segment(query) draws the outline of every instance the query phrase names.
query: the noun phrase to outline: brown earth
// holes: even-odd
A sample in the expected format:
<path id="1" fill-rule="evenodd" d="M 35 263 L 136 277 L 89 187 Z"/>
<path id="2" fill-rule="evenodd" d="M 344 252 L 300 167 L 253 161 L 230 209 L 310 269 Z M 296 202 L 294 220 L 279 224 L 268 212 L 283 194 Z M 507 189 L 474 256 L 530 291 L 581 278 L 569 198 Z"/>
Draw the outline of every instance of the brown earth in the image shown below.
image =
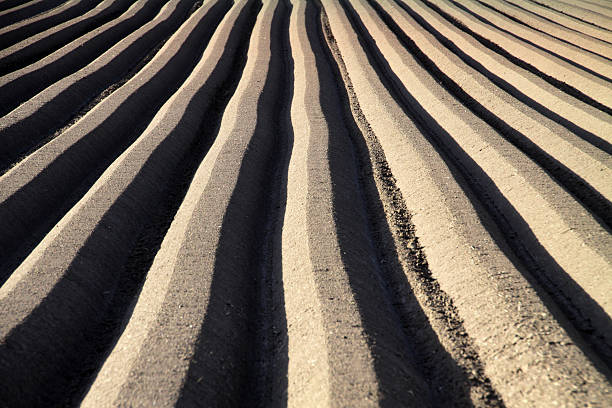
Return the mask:
<path id="1" fill-rule="evenodd" d="M 489 0 L 97 0 L 44 1 L 0 0 L 0 407 L 63 406 L 203 406 L 610 407 L 612 399 L 612 0 Z"/>

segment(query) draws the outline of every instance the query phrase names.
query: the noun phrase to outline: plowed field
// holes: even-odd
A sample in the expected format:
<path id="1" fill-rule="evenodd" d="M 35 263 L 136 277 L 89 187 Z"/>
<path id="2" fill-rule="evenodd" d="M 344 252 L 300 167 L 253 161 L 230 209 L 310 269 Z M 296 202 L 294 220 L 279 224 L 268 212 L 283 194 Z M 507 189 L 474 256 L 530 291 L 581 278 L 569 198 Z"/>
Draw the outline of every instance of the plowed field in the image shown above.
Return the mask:
<path id="1" fill-rule="evenodd" d="M 229 406 L 288 407 L 612 407 L 612 0 L 55 0 L 0 0 L 0 407 Z"/>

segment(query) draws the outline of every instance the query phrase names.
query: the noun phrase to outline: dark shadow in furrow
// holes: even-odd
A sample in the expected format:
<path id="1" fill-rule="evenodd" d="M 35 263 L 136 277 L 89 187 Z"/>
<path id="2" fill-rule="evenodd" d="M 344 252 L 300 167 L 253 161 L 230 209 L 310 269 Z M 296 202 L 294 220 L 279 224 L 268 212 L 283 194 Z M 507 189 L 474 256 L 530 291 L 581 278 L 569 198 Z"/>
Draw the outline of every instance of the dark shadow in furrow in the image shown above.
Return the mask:
<path id="1" fill-rule="evenodd" d="M 438 283 L 432 276 L 424 254 L 421 249 L 403 199 L 389 168 L 383 151 L 359 107 L 359 103 L 354 95 L 349 96 L 345 87 L 353 89 L 329 26 L 324 18 L 324 32 L 338 61 L 329 60 L 335 75 L 339 95 L 342 100 L 344 122 L 347 126 L 358 166 L 359 187 L 362 194 L 372 239 L 380 267 L 382 284 L 398 317 L 404 335 L 414 349 L 413 357 L 417 366 L 429 385 L 432 395 L 432 405 L 440 407 L 466 407 L 473 406 L 471 395 L 476 395 L 480 402 L 490 407 L 504 407 L 503 402 L 484 373 L 484 367 L 449 296 L 441 290 Z M 402 267 L 402 260 L 413 273 L 427 296 L 427 305 L 439 315 L 447 337 L 455 348 L 461 351 L 461 360 L 455 360 L 440 342 L 437 333 L 433 330 L 414 293 Z M 403 247 L 397 248 L 385 213 L 393 214 L 393 227 L 396 231 Z M 374 177 L 379 177 L 388 205 L 383 204 Z M 358 128 L 349 106 L 354 106 L 356 119 L 360 122 L 363 133 Z"/>
<path id="2" fill-rule="evenodd" d="M 105 98 L 132 78 L 146 65 L 186 19 L 202 5 L 200 0 L 190 7 L 187 3 L 178 7 L 173 16 L 144 35 L 110 63 L 106 65 L 93 74 L 73 83 L 27 118 L 9 127 L 0 130 L 0 139 L 4 143 L 0 150 L 0 176 L 25 157 L 60 134 L 76 122 Z M 32 93 L 15 99 L 16 105 L 25 97 L 31 97 L 38 90 L 44 87 L 45 81 L 38 86 L 31 84 Z"/>
<path id="3" fill-rule="evenodd" d="M 529 44 L 531 46 L 537 49 L 553 56 L 563 61 L 572 66 L 588 73 L 612 85 L 612 79 L 585 66 L 577 62 L 533 42 L 525 38 L 519 36 L 499 26 L 455 1 L 449 0 L 452 4 L 461 10 L 475 18 L 479 21 L 500 31 L 512 38 L 517 40 L 516 42 Z"/>
<path id="4" fill-rule="evenodd" d="M 75 381 L 71 387 L 76 391 L 68 393 L 71 397 L 70 405 L 77 406 L 82 401 L 108 354 L 114 347 L 131 315 L 130 305 L 140 291 L 147 273 L 150 268 L 176 213 L 181 205 L 196 171 L 215 139 L 225 109 L 238 84 L 245 66 L 248 43 L 248 38 L 255 22 L 257 7 L 253 7 L 238 19 L 228 43 L 237 43 L 238 47 L 232 46 L 226 47 L 224 54 L 233 58 L 230 64 L 232 68 L 225 71 L 228 76 L 218 88 L 216 97 L 212 99 L 212 104 L 204 113 L 193 113 L 203 119 L 196 133 L 202 135 L 194 140 L 188 149 L 188 153 L 171 177 L 163 198 L 157 201 L 158 208 L 150 220 L 145 226 L 127 260 L 125 270 L 119 278 L 115 293 L 101 324 L 90 337 L 97 340 L 95 350 L 88 354 L 85 361 L 81 366 L 81 375 L 75 375 Z M 214 70 L 211 76 L 220 75 L 223 69 Z M 284 303 L 281 312 L 284 320 Z"/>
<path id="5" fill-rule="evenodd" d="M 548 22 L 579 34 L 593 39 L 597 41 L 600 41 L 608 45 L 612 45 L 612 43 L 604 40 L 582 32 L 570 27 L 568 27 L 559 22 L 546 17 L 524 8 L 516 4 L 512 3 L 507 3 L 510 5 L 520 9 L 525 12 L 529 14 L 533 15 Z"/>
<path id="6" fill-rule="evenodd" d="M 44 169 L 26 185 L 0 204 L 0 284 L 4 283 L 14 268 L 23 260 L 39 241 L 84 194 L 114 159 L 137 138 L 147 126 L 158 110 L 180 86 L 192 71 L 217 26 L 231 5 L 229 2 L 221 2 L 213 7 L 186 39 L 181 48 L 152 79 L 138 89 L 137 93 L 131 95 L 97 128 L 70 147 L 52 163 Z M 27 203 L 27 213 L 24 213 L 24 203 Z M 92 145 L 98 146 L 94 151 Z"/>
<path id="7" fill-rule="evenodd" d="M 587 182 L 530 140 L 527 136 L 515 129 L 509 124 L 482 105 L 441 70 L 436 65 L 414 42 L 376 2 L 368 0 L 373 8 L 384 22 L 422 67 L 449 91 L 459 101 L 476 115 L 483 119 L 486 123 L 498 131 L 501 136 L 519 149 L 548 173 L 566 190 L 582 203 L 586 208 L 604 228 L 612 229 L 612 203 Z"/>
<path id="8" fill-rule="evenodd" d="M 498 54 L 502 56 L 514 64 L 532 73 L 560 90 L 577 99 L 612 116 L 612 108 L 609 107 L 595 100 L 581 91 L 572 86 L 565 83 L 541 71 L 532 65 L 518 57 L 513 55 L 492 41 L 481 35 L 475 32 L 428 0 L 421 0 L 429 7 L 457 28 L 471 36 L 483 45 Z"/>
<path id="9" fill-rule="evenodd" d="M 5 0 L 0 2 L 0 11 L 5 11 L 11 8 L 14 8 L 24 4 L 32 0 Z"/>
<path id="10" fill-rule="evenodd" d="M 474 206 L 482 224 L 490 231 L 492 239 L 530 284 L 554 317 L 600 372 L 608 378 L 612 378 L 612 347 L 604 338 L 612 329 L 612 321 L 599 304 L 590 297 L 556 262 L 539 242 L 528 224 L 504 196 L 492 180 L 477 164 L 404 87 L 399 78 L 395 75 L 354 10 L 348 10 L 348 15 L 370 62 L 390 94 L 404 111 L 414 122 L 428 141 L 439 153 Z"/>
<path id="11" fill-rule="evenodd" d="M 6 114 L 50 85 L 88 65 L 116 43 L 127 36 L 153 18 L 159 11 L 163 5 L 163 0 L 151 0 L 155 3 L 149 7 L 145 7 L 130 18 L 95 36 L 50 62 L 38 67 L 34 70 L 18 76 L 0 86 L 0 92 L 4 96 L 0 102 L 0 116 Z M 13 71 L 10 61 L 6 64 L 0 60 L 0 75 Z M 80 32 L 74 37 L 68 38 L 62 46 L 66 45 L 86 33 Z M 115 13 L 109 21 L 121 15 L 125 10 Z M 49 51 L 45 56 L 51 55 L 61 47 Z M 34 62 L 37 58 L 28 62 L 24 66 Z M 10 54 L 7 59 L 14 58 Z M 27 47 L 23 52 L 29 52 Z M 108 22 L 104 21 L 100 26 Z M 100 27 L 92 27 L 92 30 Z"/>
<path id="12" fill-rule="evenodd" d="M 224 58 L 231 58 L 231 68 L 225 64 L 215 69 L 211 76 L 227 76 L 217 87 L 212 106 L 205 112 L 194 111 L 195 107 L 190 104 L 176 130 L 157 147 L 138 175 L 108 211 L 74 260 L 66 275 L 26 320 L 11 333 L 0 347 L 0 377 L 11 379 L 0 385 L 0 399 L 11 406 L 67 406 L 79 404 L 106 356 L 115 344 L 128 318 L 129 307 L 142 285 L 144 278 L 185 195 L 195 171 L 214 140 L 226 105 L 237 85 L 245 65 L 248 39 L 255 21 L 256 9 L 252 8 L 241 17 L 232 34 L 234 47 L 226 47 Z M 188 147 L 182 147 L 185 132 L 181 131 L 182 126 L 190 126 L 190 118 L 201 118 L 198 132 L 202 137 L 195 137 Z M 178 163 L 178 167 L 169 167 L 168 162 Z M 193 105 L 204 96 L 196 96 Z"/>
<path id="13" fill-rule="evenodd" d="M 326 18 L 321 5 L 309 2 L 306 9 L 306 23 L 308 39 L 313 51 L 319 83 L 319 99 L 323 116 L 327 124 L 329 135 L 327 141 L 327 158 L 319 157 L 316 148 L 309 147 L 310 160 L 328 160 L 331 180 L 333 216 L 341 259 L 356 306 L 370 353 L 378 390 L 377 403 L 383 407 L 397 406 L 408 400 L 419 401 L 427 406 L 433 406 L 434 399 L 431 387 L 416 363 L 416 350 L 412 340 L 406 336 L 402 328 L 403 322 L 389 294 L 380 269 L 381 259 L 377 259 L 371 226 L 368 222 L 364 193 L 359 182 L 358 162 L 352 145 L 350 132 L 357 137 L 362 137 L 349 110 L 346 92 L 342 88 L 339 71 L 326 41 L 322 18 Z M 334 292 L 327 291 L 321 282 L 316 285 L 320 297 L 333 309 Z M 334 364 L 342 365 L 342 361 L 334 363 L 334 351 L 330 349 L 331 376 L 337 369 Z M 320 273 L 324 274 L 325 264 L 318 264 L 313 260 Z M 319 206 L 314 202 L 307 211 L 319 211 Z M 316 252 L 316 237 L 310 243 Z M 332 381 L 331 393 L 335 393 L 335 385 Z M 310 175 L 316 183 L 316 175 Z M 332 332 L 329 337 L 338 336 Z M 334 317 L 330 316 L 331 322 L 332 326 Z"/>
<path id="14" fill-rule="evenodd" d="M 559 10 L 547 5 L 534 0 L 528 0 L 531 2 L 537 4 L 537 5 L 542 7 L 553 11 L 564 15 L 570 18 L 581 22 L 588 25 L 607 31 L 612 32 L 612 30 L 609 29 L 598 25 L 592 22 L 583 19 L 577 16 L 572 15 L 560 10 Z"/>
<path id="15" fill-rule="evenodd" d="M 98 4 L 94 1 L 83 1 L 73 6 L 68 8 L 62 12 L 27 24 L 0 35 L 0 49 L 7 48 L 34 35 L 44 31 L 51 27 L 56 26 L 87 12 Z"/>
<path id="16" fill-rule="evenodd" d="M 271 247 L 278 238 L 271 235 L 281 233 L 275 226 L 284 210 L 280 208 L 286 187 L 279 184 L 285 179 L 293 137 L 290 121 L 291 83 L 288 41 L 288 27 L 290 8 L 281 0 L 273 16 L 270 50 L 269 70 L 258 105 L 256 129 L 241 163 L 237 183 L 223 218 L 222 231 L 216 255 L 209 302 L 196 347 L 177 406 L 190 407 L 205 401 L 211 406 L 287 406 L 287 333 L 280 271 L 271 271 L 276 260 L 269 258 L 278 255 Z M 222 180 L 216 177 L 207 188 L 213 191 Z"/>
<path id="17" fill-rule="evenodd" d="M 134 1 L 132 0 L 121 0 L 95 16 L 90 17 L 62 30 L 57 31 L 52 34 L 21 49 L 5 57 L 0 60 L 0 76 L 2 76 L 25 67 L 49 55 L 83 35 L 119 17 L 131 7 Z M 155 4 L 148 7 L 144 7 L 139 14 L 143 18 L 152 18 L 159 10 L 163 4 L 164 0 L 155 0 Z M 96 48 L 94 40 L 88 42 L 86 48 L 79 48 L 79 54 L 87 54 L 87 51 L 95 53 L 97 49 L 104 50 L 108 48 L 109 41 L 107 40 L 103 45 Z M 118 26 L 134 29 L 133 22 L 125 22 Z M 117 38 L 123 38 L 126 34 L 128 30 L 126 30 Z M 137 24 L 141 24 L 140 20 Z"/>
<path id="18" fill-rule="evenodd" d="M 0 27 L 4 27 L 15 23 L 25 19 L 30 18 L 45 11 L 49 10 L 58 6 L 65 2 L 67 0 L 45 0 L 29 6 L 21 8 L 12 12 L 8 12 L 0 17 Z M 20 6 L 17 3 L 14 7 Z"/>
<path id="19" fill-rule="evenodd" d="M 260 265 L 256 292 L 259 297 L 259 305 L 251 319 L 256 331 L 255 371 L 251 376 L 250 382 L 253 396 L 248 403 L 252 406 L 285 408 L 287 404 L 288 376 L 288 334 L 284 299 L 282 261 L 282 229 L 286 208 L 288 173 L 290 158 L 293 147 L 293 128 L 290 109 L 294 90 L 294 64 L 291 52 L 289 29 L 291 15 L 293 8 L 289 0 L 280 0 L 281 15 L 274 16 L 282 20 L 282 24 L 275 25 L 277 32 L 271 35 L 279 38 L 280 44 L 271 44 L 271 63 L 270 75 L 278 80 L 277 90 L 282 96 L 276 99 L 274 108 L 278 137 L 273 157 L 280 157 L 274 172 L 275 177 L 274 186 L 270 195 L 266 231 L 260 252 L 263 259 Z M 283 57 L 282 68 L 277 60 Z M 261 322 L 259 326 L 254 322 Z"/>
<path id="20" fill-rule="evenodd" d="M 545 106 L 525 95 L 519 90 L 504 80 L 488 70 L 477 61 L 464 52 L 455 44 L 440 33 L 430 24 L 401 0 L 395 0 L 397 4 L 401 7 L 426 30 L 436 38 L 441 43 L 461 59 L 466 64 L 479 72 L 501 89 L 522 103 L 541 114 L 561 125 L 594 146 L 607 153 L 612 155 L 612 145 L 598 136 L 584 129 L 549 109 Z"/>
<path id="21" fill-rule="evenodd" d="M 608 61 L 612 62 L 612 59 L 597 53 L 597 52 L 584 48 L 581 46 L 564 39 L 556 36 L 541 29 L 534 27 L 518 18 L 511 15 L 490 5 L 479 0 L 477 1 L 480 5 L 489 9 L 516 23 L 543 34 L 555 40 L 577 48 L 584 52 L 590 53 Z M 555 55 L 561 58 L 558 54 L 552 54 Z M 607 77 L 606 80 L 611 81 Z M 582 68 L 583 70 L 582 66 L 578 66 Z"/>
<path id="22" fill-rule="evenodd" d="M 321 19 L 324 11 L 320 3 L 311 1 L 307 3 L 305 24 L 309 42 L 314 55 L 319 84 L 318 98 L 329 133 L 327 140 L 327 158 L 320 157 L 309 145 L 309 160 L 328 160 L 330 173 L 333 216 L 341 259 L 358 312 L 371 356 L 378 389 L 378 404 L 382 407 L 393 407 L 416 393 L 419 399 L 429 406 L 433 403 L 432 392 L 425 380 L 419 387 L 423 375 L 414 363 L 416 351 L 410 339 L 405 337 L 401 329 L 402 323 L 386 292 L 379 266 L 380 260 L 375 258 L 376 253 L 368 225 L 363 193 L 360 189 L 355 151 L 346 151 L 347 146 L 351 147 L 350 132 L 360 134 L 351 114 L 347 112 L 346 95 L 341 88 L 338 69 L 327 45 Z M 327 292 L 320 286 L 325 283 L 317 282 L 318 297 L 325 298 L 322 302 L 334 301 L 333 292 Z M 335 374 L 333 350 L 329 349 L 331 376 Z M 313 261 L 316 269 L 323 275 L 325 265 Z M 317 237 L 313 236 L 309 245 L 316 249 Z M 318 205 L 312 204 L 307 212 L 318 211 Z M 335 393 L 334 381 L 332 377 L 331 394 Z M 312 174 L 308 178 L 317 181 Z M 369 275 L 369 271 L 374 271 L 374 276 Z"/>
<path id="23" fill-rule="evenodd" d="M 109 86 L 86 103 L 78 112 L 67 119 L 62 123 L 54 126 L 51 120 L 62 117 L 62 112 L 57 116 L 47 117 L 48 121 L 46 123 L 48 127 L 44 129 L 45 136 L 39 135 L 32 140 L 28 141 L 21 141 L 26 145 L 30 146 L 27 150 L 23 149 L 23 153 L 19 154 L 18 150 L 4 151 L 4 156 L 9 158 L 0 158 L 0 177 L 20 162 L 53 139 L 59 136 L 75 124 L 90 111 L 115 91 L 126 83 L 138 73 L 157 53 L 170 37 L 173 32 L 160 41 L 139 61 L 132 61 L 137 64 L 132 68 L 120 79 Z M 23 122 L 9 128 L 12 134 L 14 128 L 26 128 L 31 126 L 21 126 Z M 31 134 L 36 135 L 37 129 L 43 129 L 41 125 L 38 126 L 30 125 L 35 127 Z M 28 134 L 22 130 L 18 132 L 22 136 Z M 72 97 L 72 101 L 78 102 L 81 106 L 83 101 L 78 100 L 76 101 Z M 0 130 L 0 138 L 7 134 Z M 41 108 L 44 111 L 47 105 Z M 16 158 L 11 160 L 13 156 Z"/>
<path id="24" fill-rule="evenodd" d="M 610 7 L 600 4 L 594 3 L 590 1 L 583 0 L 583 3 L 586 3 L 587 5 L 594 6 L 600 8 L 606 9 L 608 12 L 612 12 L 612 7 Z M 607 14 L 606 17 L 608 17 Z"/>

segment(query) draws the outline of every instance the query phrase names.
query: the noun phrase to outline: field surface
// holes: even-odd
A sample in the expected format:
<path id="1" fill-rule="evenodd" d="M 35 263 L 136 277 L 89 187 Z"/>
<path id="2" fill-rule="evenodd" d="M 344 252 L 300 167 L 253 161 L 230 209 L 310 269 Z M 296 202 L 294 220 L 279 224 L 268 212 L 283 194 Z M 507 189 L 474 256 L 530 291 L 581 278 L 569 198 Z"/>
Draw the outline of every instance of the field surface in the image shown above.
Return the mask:
<path id="1" fill-rule="evenodd" d="M 269 407 L 612 407 L 612 0 L 121 0 L 0 0 L 0 407 L 230 406 Z"/>

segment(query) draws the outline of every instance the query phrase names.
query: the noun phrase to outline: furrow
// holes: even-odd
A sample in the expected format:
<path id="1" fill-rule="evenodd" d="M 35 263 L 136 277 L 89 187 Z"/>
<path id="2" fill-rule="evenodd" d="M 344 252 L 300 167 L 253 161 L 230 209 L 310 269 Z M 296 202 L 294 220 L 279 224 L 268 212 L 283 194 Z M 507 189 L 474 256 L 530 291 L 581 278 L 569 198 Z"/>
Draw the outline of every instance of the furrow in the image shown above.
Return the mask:
<path id="1" fill-rule="evenodd" d="M 612 48 L 609 44 L 597 39 L 562 26 L 551 20 L 538 16 L 519 6 L 499 0 L 480 0 L 480 2 L 489 6 L 511 19 L 540 32 L 549 34 L 559 40 L 593 53 L 610 60 L 612 59 Z"/>
<path id="2" fill-rule="evenodd" d="M 4 11 L 8 9 L 17 7 L 28 2 L 28 0 L 2 0 L 4 1 L 0 1 L 0 10 Z"/>
<path id="3" fill-rule="evenodd" d="M 612 8 L 610 8 L 610 4 L 605 2 L 589 1 L 582 0 L 577 3 L 577 5 L 584 9 L 603 15 L 607 17 L 612 17 Z M 566 4 L 568 2 L 563 2 Z"/>
<path id="4" fill-rule="evenodd" d="M 294 140 L 294 136 L 290 113 L 294 89 L 294 65 L 290 35 L 290 26 L 294 8 L 290 1 L 283 0 L 279 6 L 279 12 L 276 17 L 280 22 L 273 25 L 272 35 L 279 39 L 271 44 L 271 58 L 269 78 L 281 78 L 274 90 L 278 95 L 273 103 L 275 130 L 280 136 L 276 138 L 274 154 L 278 161 L 274 169 L 274 181 L 268 202 L 268 213 L 263 240 L 260 251 L 263 255 L 260 264 L 260 273 L 256 287 L 258 299 L 257 311 L 252 318 L 258 323 L 250 323 L 255 327 L 255 370 L 251 373 L 252 405 L 261 407 L 278 406 L 286 406 L 287 401 L 288 367 L 288 346 L 287 321 L 283 287 L 282 254 L 284 219 L 286 207 L 288 180 L 288 168 Z M 279 61 L 282 57 L 282 67 Z"/>
<path id="5" fill-rule="evenodd" d="M 602 278 L 610 274 L 612 238 L 607 229 L 603 228 L 570 196 L 540 168 L 473 114 L 452 102 L 453 97 L 432 78 L 398 42 L 394 35 L 385 29 L 383 24 L 377 24 L 374 10 L 355 6 L 365 20 L 362 33 L 368 32 L 367 43 L 376 42 L 378 48 L 369 48 L 385 60 L 394 76 L 395 83 L 410 99 L 418 119 L 428 124 L 430 131 L 466 172 L 476 191 L 506 234 L 507 240 L 521 259 L 552 295 L 573 321 L 583 330 L 606 363 L 612 365 L 612 339 L 608 338 L 612 305 L 609 295 L 612 289 L 602 284 Z M 590 322 L 584 326 L 587 315 Z M 540 214 L 547 214 L 545 220 Z"/>
<path id="6" fill-rule="evenodd" d="M 84 35 L 38 61 L 19 70 L 6 75 L 0 78 L 0 91 L 6 96 L 0 103 L 0 114 L 5 115 L 9 112 L 53 83 L 75 72 L 90 63 L 120 40 L 143 25 L 155 16 L 162 6 L 161 0 L 149 0 L 145 2 L 137 2 L 119 17 Z M 148 5 L 152 7 L 144 7 Z"/>
<path id="7" fill-rule="evenodd" d="M 523 107 L 521 102 L 506 95 L 498 90 L 476 71 L 471 69 L 453 54 L 442 52 L 445 48 L 423 29 L 402 9 L 394 1 L 382 1 L 385 12 L 376 4 L 371 3 L 383 20 L 419 63 L 456 98 L 547 171 L 561 184 L 576 197 L 607 226 L 612 228 L 611 208 L 612 187 L 608 181 L 612 176 L 612 160 L 609 154 L 598 151 L 570 132 L 532 111 Z M 390 15 L 396 16 L 395 21 L 391 19 Z"/>
<path id="8" fill-rule="evenodd" d="M 607 407 L 612 399 L 612 87 L 612 0 L 0 0 L 0 407 L 231 406 L 276 407 Z"/>
<path id="9" fill-rule="evenodd" d="M 561 42 L 574 46 L 584 51 L 590 52 L 607 60 L 611 60 L 610 48 L 610 44 L 603 41 L 567 28 L 560 25 L 553 21 L 535 15 L 515 5 L 502 3 L 499 1 L 479 0 L 479 2 L 488 6 L 511 20 L 545 34 L 549 34 Z"/>
<path id="10" fill-rule="evenodd" d="M 101 26 L 110 21 L 114 20 L 129 9 L 139 9 L 138 3 L 131 0 L 114 1 L 105 0 L 92 10 L 82 15 L 57 26 L 44 31 L 0 51 L 0 75 L 4 76 L 36 62 L 45 57 L 84 34 Z"/>
<path id="11" fill-rule="evenodd" d="M 292 104 L 292 119 L 295 136 L 288 177 L 287 207 L 283 229 L 283 275 L 289 344 L 288 389 L 288 406 L 394 406 L 401 404 L 420 406 L 431 406 L 430 391 L 414 365 L 410 340 L 402 333 L 400 320 L 387 295 L 372 240 L 350 133 L 357 131 L 335 72 L 334 61 L 326 45 L 318 11 L 313 4 L 296 2 L 291 30 L 296 76 L 296 87 Z"/>
<path id="12" fill-rule="evenodd" d="M 307 161 L 309 140 L 312 129 L 304 108 L 309 105 L 306 100 L 306 93 L 312 90 L 312 85 L 307 83 L 308 79 L 316 84 L 315 76 L 307 74 L 306 67 L 307 63 L 316 74 L 316 66 L 306 31 L 306 2 L 294 2 L 290 25 L 290 38 L 294 64 L 294 89 L 291 109 L 294 137 L 287 177 L 286 203 L 281 240 L 282 250 L 282 271 L 284 300 L 287 317 L 288 356 L 287 379 L 287 406 L 314 406 L 329 407 L 332 400 L 329 355 L 322 312 L 322 302 L 317 290 L 308 240 L 307 211 L 306 203 L 309 194 Z"/>
<path id="13" fill-rule="evenodd" d="M 425 3 L 436 7 L 436 11 L 449 21 L 476 38 L 479 42 L 508 59 L 518 66 L 531 72 L 570 95 L 575 97 L 607 113 L 612 115 L 612 96 L 608 82 L 575 68 L 561 60 L 547 53 L 541 51 L 527 44 L 512 40 L 499 30 L 485 24 L 457 6 L 454 1 L 438 0 L 426 0 Z"/>
<path id="14" fill-rule="evenodd" d="M 2 305 L 2 341 L 0 355 L 3 378 L 12 378 L 0 387 L 2 399 L 12 405 L 44 405 L 57 404 L 67 397 L 65 390 L 72 380 L 79 380 L 82 361 L 100 345 L 96 335 L 101 332 L 105 314 L 113 304 L 117 287 L 138 237 L 156 213 L 158 202 L 162 202 L 185 161 L 197 164 L 198 160 L 192 156 L 194 148 L 202 152 L 211 141 L 199 140 L 202 127 L 215 124 L 206 123 L 206 113 L 215 98 L 223 98 L 225 79 L 234 67 L 229 64 L 234 60 L 232 49 L 243 37 L 226 44 L 228 26 L 222 26 L 189 78 L 161 109 L 144 132 L 104 173 L 87 193 L 56 226 L 22 264 L 0 290 L 0 301 Z M 204 16 L 206 11 L 215 6 L 212 1 L 194 14 L 195 19 Z M 27 353 L 26 363 L 20 353 Z M 210 23 L 203 19 L 204 24 L 210 27 Z"/>
<path id="15" fill-rule="evenodd" d="M 537 4 L 554 10 L 589 24 L 612 32 L 612 18 L 600 14 L 583 8 L 576 4 L 569 4 L 561 1 L 539 0 L 529 0 Z"/>
<path id="16" fill-rule="evenodd" d="M 504 1 L 522 8 L 534 14 L 552 21 L 565 27 L 590 36 L 612 45 L 612 33 L 577 20 L 563 14 L 539 5 L 528 0 L 504 0 Z"/>
<path id="17" fill-rule="evenodd" d="M 352 137 L 360 167 L 360 183 L 364 192 L 373 239 L 376 248 L 383 279 L 390 299 L 400 318 L 401 325 L 413 348 L 415 361 L 429 386 L 434 406 L 474 406 L 504 407 L 503 402 L 485 374 L 483 365 L 474 346 L 473 340 L 466 334 L 462 321 L 451 299 L 432 276 L 401 193 L 393 176 L 381 145 L 362 111 L 352 83 L 334 37 L 330 29 L 327 17 L 323 14 L 323 22 L 326 38 L 338 66 L 350 103 L 350 110 L 364 138 Z"/>
<path id="18" fill-rule="evenodd" d="M 389 89 L 379 81 L 379 75 L 389 82 L 388 72 L 380 65 L 375 72 L 371 61 L 364 51 L 344 12 L 334 1 L 325 2 L 332 30 L 366 119 L 380 142 L 408 209 L 412 211 L 412 220 L 433 276 L 440 284 L 441 289 L 449 295 L 464 323 L 467 334 L 472 338 L 484 364 L 484 370 L 507 405 L 512 406 L 602 404 L 610 394 L 610 388 L 605 378 L 575 343 L 580 337 L 559 313 L 554 305 L 546 305 L 548 297 L 541 293 L 507 246 L 501 232 L 468 187 L 456 164 L 443 161 L 449 154 L 449 149 L 443 149 L 443 157 L 437 151 L 441 146 L 426 129 L 435 123 L 414 116 L 418 104 L 410 97 L 400 107 L 388 91 L 397 92 L 396 85 Z M 417 118 L 418 128 L 406 115 L 404 109 L 412 110 L 411 116 Z M 404 92 L 401 99 L 410 96 Z"/>
<path id="19" fill-rule="evenodd" d="M 516 40 L 510 38 L 511 41 L 523 42 L 537 49 L 544 51 L 565 62 L 579 69 L 578 73 L 584 71 L 596 77 L 608 82 L 608 87 L 612 87 L 610 79 L 612 76 L 612 61 L 592 54 L 566 44 L 551 36 L 528 28 L 511 20 L 490 8 L 471 0 L 455 0 L 455 4 L 459 5 L 473 16 L 493 27 L 510 37 L 514 37 Z"/>
<path id="20" fill-rule="evenodd" d="M 538 112 L 561 124 L 568 129 L 609 154 L 612 154 L 612 121 L 610 116 L 568 96 L 528 71 L 524 70 L 492 51 L 482 47 L 476 40 L 466 33 L 455 27 L 447 24 L 445 19 L 419 1 L 409 2 L 395 1 L 439 41 L 459 57 L 467 64 L 481 73 L 503 90 Z"/>
<path id="21" fill-rule="evenodd" d="M 78 394 L 74 404 L 80 404 L 90 390 L 108 387 L 104 380 L 99 380 L 94 384 L 100 369 L 114 348 L 130 317 L 144 280 L 188 190 L 198 167 L 214 140 L 224 111 L 232 94 L 235 90 L 245 66 L 249 36 L 254 24 L 259 6 L 254 2 L 245 2 L 235 10 L 229 12 L 218 31 L 217 38 L 213 38 L 213 51 L 206 55 L 216 63 L 208 66 L 190 86 L 193 92 L 193 83 L 201 82 L 203 74 L 215 67 L 204 87 L 214 86 L 215 95 L 202 89 L 192 98 L 184 116 L 188 115 L 195 123 L 200 122 L 198 129 L 187 129 L 188 132 L 195 132 L 197 137 L 189 147 L 188 153 L 170 179 L 172 181 L 160 201 L 162 209 L 147 227 L 132 251 L 126 265 L 124 274 L 129 280 L 130 290 L 124 294 L 122 282 L 117 283 L 118 293 L 114 295 L 113 302 L 118 304 L 109 314 L 108 319 L 112 325 L 110 331 L 105 323 L 100 329 L 99 337 L 107 336 L 107 348 L 101 353 L 91 355 L 93 374 L 88 380 L 83 394 Z M 94 391 L 86 398 L 99 400 L 98 391 Z M 115 395 L 111 393 L 101 398 L 106 402 L 95 402 L 104 405 L 109 402 L 108 395 Z M 263 291 L 262 295 L 275 295 L 269 291 Z M 186 95 L 181 93 L 180 98 L 190 97 L 188 91 Z M 137 274 L 137 281 L 131 276 Z M 269 379 L 269 375 L 261 379 Z M 120 298 L 115 302 L 114 297 Z M 269 307 L 283 307 L 274 305 Z"/>
<path id="22" fill-rule="evenodd" d="M 596 9 L 609 16 L 612 16 L 612 5 L 609 1 L 603 0 L 582 0 L 581 2 L 584 6 L 591 7 L 596 7 Z"/>
<path id="23" fill-rule="evenodd" d="M 32 17 L 38 14 L 61 5 L 65 0 L 34 0 L 24 4 L 18 5 L 14 7 L 0 12 L 0 27 L 4 27 L 25 19 Z"/>
<path id="24" fill-rule="evenodd" d="M 213 406 L 251 405 L 258 406 L 282 405 L 283 389 L 274 389 L 275 379 L 286 375 L 281 366 L 269 360 L 264 368 L 258 358 L 275 356 L 276 351 L 263 352 L 257 320 L 257 308 L 265 307 L 261 302 L 261 268 L 270 268 L 269 256 L 278 256 L 263 241 L 269 237 L 266 227 L 279 210 L 275 208 L 289 140 L 285 140 L 288 121 L 287 94 L 283 77 L 289 74 L 282 36 L 289 10 L 283 2 L 265 2 L 251 37 L 245 69 L 237 89 L 224 113 L 219 132 L 214 143 L 197 170 L 189 189 L 153 264 L 126 328 L 85 398 L 83 406 L 150 405 L 153 400 L 160 406 L 191 406 L 202 400 Z M 270 384 L 262 384 L 261 373 L 272 380 Z M 260 390 L 261 386 L 273 388 L 268 391 Z M 283 313 L 281 304 L 280 310 L 267 312 Z"/>
<path id="25" fill-rule="evenodd" d="M 106 96 L 132 78 L 191 13 L 192 4 L 186 0 L 172 0 L 166 4 L 154 18 L 109 49 L 102 55 L 80 70 L 56 82 L 22 104 L 0 120 L 0 136 L 5 144 L 0 152 L 0 169 L 4 170 L 38 146 L 56 136 L 83 116 Z"/>
<path id="26" fill-rule="evenodd" d="M 174 92 L 185 79 L 201 55 L 201 49 L 206 45 L 216 26 L 229 6 L 227 1 L 214 2 L 193 14 L 170 39 L 153 59 L 137 75 L 99 104 L 68 130 L 37 150 L 0 178 L 0 221 L 3 230 L 0 236 L 1 280 L 5 280 L 13 268 L 17 266 L 44 235 L 83 194 L 106 168 L 139 134 L 147 125 L 157 110 Z M 24 199 L 28 206 L 23 205 Z"/>
<path id="27" fill-rule="evenodd" d="M 96 2 L 91 0 L 71 0 L 58 7 L 49 11 L 28 19 L 23 20 L 8 26 L 0 29 L 0 43 L 2 48 L 8 47 L 29 37 L 46 30 L 51 27 L 56 26 L 79 15 L 84 13 L 96 6 Z"/>

